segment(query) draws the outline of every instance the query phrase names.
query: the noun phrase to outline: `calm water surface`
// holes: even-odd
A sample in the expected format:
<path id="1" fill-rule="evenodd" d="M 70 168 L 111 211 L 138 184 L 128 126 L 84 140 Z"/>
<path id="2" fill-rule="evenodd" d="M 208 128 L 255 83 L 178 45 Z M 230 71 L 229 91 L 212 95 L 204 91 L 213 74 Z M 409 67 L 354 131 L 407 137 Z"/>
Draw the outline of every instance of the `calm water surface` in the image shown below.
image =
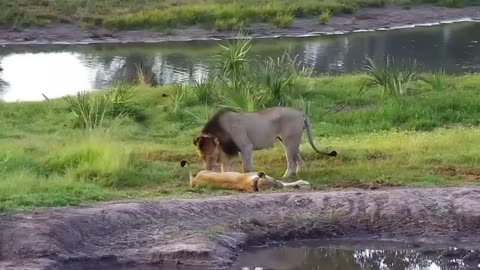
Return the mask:
<path id="1" fill-rule="evenodd" d="M 252 249 L 241 254 L 239 260 L 232 269 L 245 270 L 340 270 L 448 270 L 471 269 L 480 269 L 477 262 L 464 263 L 461 259 L 449 258 L 441 256 L 443 249 L 431 249 L 427 252 L 422 252 L 418 250 L 401 248 L 397 246 L 386 243 L 374 243 L 357 245 L 349 243 L 344 244 L 338 243 L 327 245 L 316 242 L 308 242 L 306 243 L 291 243 L 284 246 L 267 248 Z"/>
<path id="2" fill-rule="evenodd" d="M 162 85 L 188 81 L 201 78 L 207 75 L 211 66 L 211 59 L 219 49 L 217 41 L 201 41 L 152 44 L 94 45 L 39 45 L 23 46 L 19 45 L 0 47 L 0 83 L 0 99 L 7 101 L 26 101 L 43 99 L 42 93 L 51 98 L 63 96 L 85 90 L 101 89 L 117 81 L 127 81 L 137 78 L 137 67 L 141 66 L 146 76 L 152 78 L 155 84 Z M 365 63 L 365 55 L 377 58 L 390 54 L 397 58 L 416 58 L 428 70 L 444 67 L 448 73 L 480 72 L 480 25 L 476 23 L 457 23 L 447 25 L 411 28 L 407 29 L 310 38 L 294 38 L 256 40 L 251 52 L 252 56 L 279 56 L 289 48 L 291 55 L 298 55 L 305 65 L 313 66 L 316 74 L 325 73 L 333 74 L 359 72 Z"/>

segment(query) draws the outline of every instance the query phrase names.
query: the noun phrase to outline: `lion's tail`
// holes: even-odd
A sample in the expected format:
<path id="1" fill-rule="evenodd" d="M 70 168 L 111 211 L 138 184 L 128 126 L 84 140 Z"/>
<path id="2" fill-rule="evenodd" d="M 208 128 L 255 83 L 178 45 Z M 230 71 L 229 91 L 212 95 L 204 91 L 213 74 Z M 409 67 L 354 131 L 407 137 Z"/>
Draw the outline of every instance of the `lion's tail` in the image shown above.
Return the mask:
<path id="1" fill-rule="evenodd" d="M 335 151 L 327 152 L 319 150 L 319 149 L 315 146 L 312 132 L 311 125 L 309 118 L 305 113 L 304 115 L 304 121 L 310 144 L 312 147 L 317 153 L 329 156 L 336 156 L 337 154 L 337 152 Z"/>
<path id="2" fill-rule="evenodd" d="M 188 165 L 189 169 L 189 177 L 190 187 L 192 187 L 193 176 L 191 171 L 190 164 L 187 160 L 182 160 L 180 164 L 183 167 L 185 167 L 185 165 Z"/>

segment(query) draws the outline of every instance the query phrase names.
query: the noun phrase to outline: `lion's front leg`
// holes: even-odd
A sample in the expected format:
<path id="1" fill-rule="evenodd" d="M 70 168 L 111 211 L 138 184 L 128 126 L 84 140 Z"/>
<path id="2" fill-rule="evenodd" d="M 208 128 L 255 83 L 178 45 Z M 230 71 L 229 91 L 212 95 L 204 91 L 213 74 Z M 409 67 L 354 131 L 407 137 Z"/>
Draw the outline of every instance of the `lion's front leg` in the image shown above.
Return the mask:
<path id="1" fill-rule="evenodd" d="M 243 172 L 245 173 L 254 171 L 253 164 L 253 145 L 249 145 L 241 149 L 241 155 L 243 166 Z"/>

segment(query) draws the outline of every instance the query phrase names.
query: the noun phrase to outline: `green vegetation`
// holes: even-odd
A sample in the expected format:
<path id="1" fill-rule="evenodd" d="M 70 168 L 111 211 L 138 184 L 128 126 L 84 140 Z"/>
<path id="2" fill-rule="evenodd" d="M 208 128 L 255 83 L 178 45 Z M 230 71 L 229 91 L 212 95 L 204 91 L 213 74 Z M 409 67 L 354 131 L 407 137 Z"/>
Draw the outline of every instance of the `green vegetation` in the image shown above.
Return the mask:
<path id="1" fill-rule="evenodd" d="M 370 78 L 366 80 L 360 89 L 360 93 L 372 86 L 380 86 L 382 90 L 382 96 L 396 97 L 408 95 L 412 85 L 417 78 L 418 69 L 415 61 L 406 65 L 404 64 L 398 65 L 393 58 L 387 55 L 385 63 L 379 64 L 374 62 L 371 58 L 367 57 L 367 62 L 366 71 Z M 438 78 L 428 75 L 424 81 L 428 83 L 433 87 L 437 80 L 441 80 L 443 74 L 439 74 Z"/>
<path id="2" fill-rule="evenodd" d="M 327 10 L 323 10 L 319 18 L 320 23 L 323 24 L 328 24 L 331 18 L 331 14 L 330 10 L 326 9 Z"/>
<path id="3" fill-rule="evenodd" d="M 276 17 L 272 19 L 272 23 L 278 27 L 281 28 L 285 28 L 289 26 L 293 23 L 294 19 L 292 15 L 286 14 L 282 14 L 284 15 L 279 15 Z"/>
<path id="4" fill-rule="evenodd" d="M 155 88 L 148 86 L 148 82 L 140 79 L 138 85 L 118 84 L 105 91 L 40 102 L 0 103 L 0 211 L 34 207 L 77 205 L 81 203 L 119 199 L 207 196 L 236 192 L 214 189 L 189 189 L 187 172 L 179 166 L 179 160 L 188 159 L 196 171 L 203 167 L 191 141 L 208 118 L 220 108 L 228 107 L 243 111 L 252 111 L 277 105 L 301 108 L 311 116 L 317 146 L 338 150 L 339 157 L 330 158 L 317 155 L 304 139 L 301 149 L 307 161 L 299 176 L 311 182 L 314 188 L 330 187 L 340 182 L 360 181 L 367 184 L 374 181 L 411 186 L 438 186 L 476 184 L 480 176 L 480 171 L 476 169 L 480 160 L 480 127 L 480 75 L 447 76 L 443 71 L 425 75 L 417 67 L 397 65 L 391 59 L 386 62 L 367 61 L 366 73 L 357 75 L 311 77 L 311 69 L 302 67 L 298 61 L 286 54 L 278 58 L 256 58 L 250 56 L 251 40 L 245 37 L 222 46 L 216 57 L 215 68 L 208 77 L 188 85 L 178 85 Z M 278 143 L 274 148 L 255 152 L 255 169 L 267 171 L 273 177 L 281 177 L 286 167 L 283 148 Z M 397 87 L 398 81 L 405 85 L 405 74 L 416 74 L 408 78 L 408 87 Z M 235 166 L 240 169 L 240 161 Z"/>
<path id="5" fill-rule="evenodd" d="M 441 0 L 440 3 L 442 5 L 448 7 L 457 8 L 462 7 L 466 5 L 466 0 Z"/>
<path id="6" fill-rule="evenodd" d="M 240 2 L 219 0 L 168 0 L 162 1 L 140 0 L 17 0 L 13 1 L 0 1 L 0 24 L 16 28 L 32 26 L 45 26 L 60 22 L 70 22 L 79 23 L 87 28 L 102 26 L 119 29 L 148 28 L 163 29 L 194 25 L 201 25 L 219 30 L 234 29 L 240 29 L 247 26 L 253 22 L 271 22 L 280 27 L 287 27 L 293 18 L 312 16 L 318 16 L 327 9 L 334 15 L 341 13 L 351 13 L 361 7 L 380 7 L 390 3 L 401 5 L 423 3 L 432 3 L 452 7 L 457 7 L 469 4 L 474 4 L 475 0 L 341 0 L 323 0 L 319 1 L 309 0 L 294 1 L 280 0 L 245 0 Z"/>

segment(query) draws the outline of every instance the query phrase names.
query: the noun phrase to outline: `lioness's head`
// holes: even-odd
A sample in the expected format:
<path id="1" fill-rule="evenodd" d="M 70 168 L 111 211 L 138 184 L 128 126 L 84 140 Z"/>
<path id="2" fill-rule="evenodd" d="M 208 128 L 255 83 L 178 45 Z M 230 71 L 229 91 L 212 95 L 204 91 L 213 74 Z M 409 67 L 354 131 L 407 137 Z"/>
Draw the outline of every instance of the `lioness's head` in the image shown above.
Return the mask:
<path id="1" fill-rule="evenodd" d="M 193 143 L 196 147 L 197 152 L 204 162 L 207 170 L 213 170 L 218 160 L 220 154 L 219 143 L 218 139 L 211 135 L 207 134 L 203 134 L 193 139 Z"/>
<path id="2" fill-rule="evenodd" d="M 259 171 L 257 174 L 258 178 L 257 187 L 258 185 L 258 190 L 278 189 L 282 188 L 283 186 L 281 183 L 274 178 L 268 175 L 264 172 L 263 171 Z"/>

